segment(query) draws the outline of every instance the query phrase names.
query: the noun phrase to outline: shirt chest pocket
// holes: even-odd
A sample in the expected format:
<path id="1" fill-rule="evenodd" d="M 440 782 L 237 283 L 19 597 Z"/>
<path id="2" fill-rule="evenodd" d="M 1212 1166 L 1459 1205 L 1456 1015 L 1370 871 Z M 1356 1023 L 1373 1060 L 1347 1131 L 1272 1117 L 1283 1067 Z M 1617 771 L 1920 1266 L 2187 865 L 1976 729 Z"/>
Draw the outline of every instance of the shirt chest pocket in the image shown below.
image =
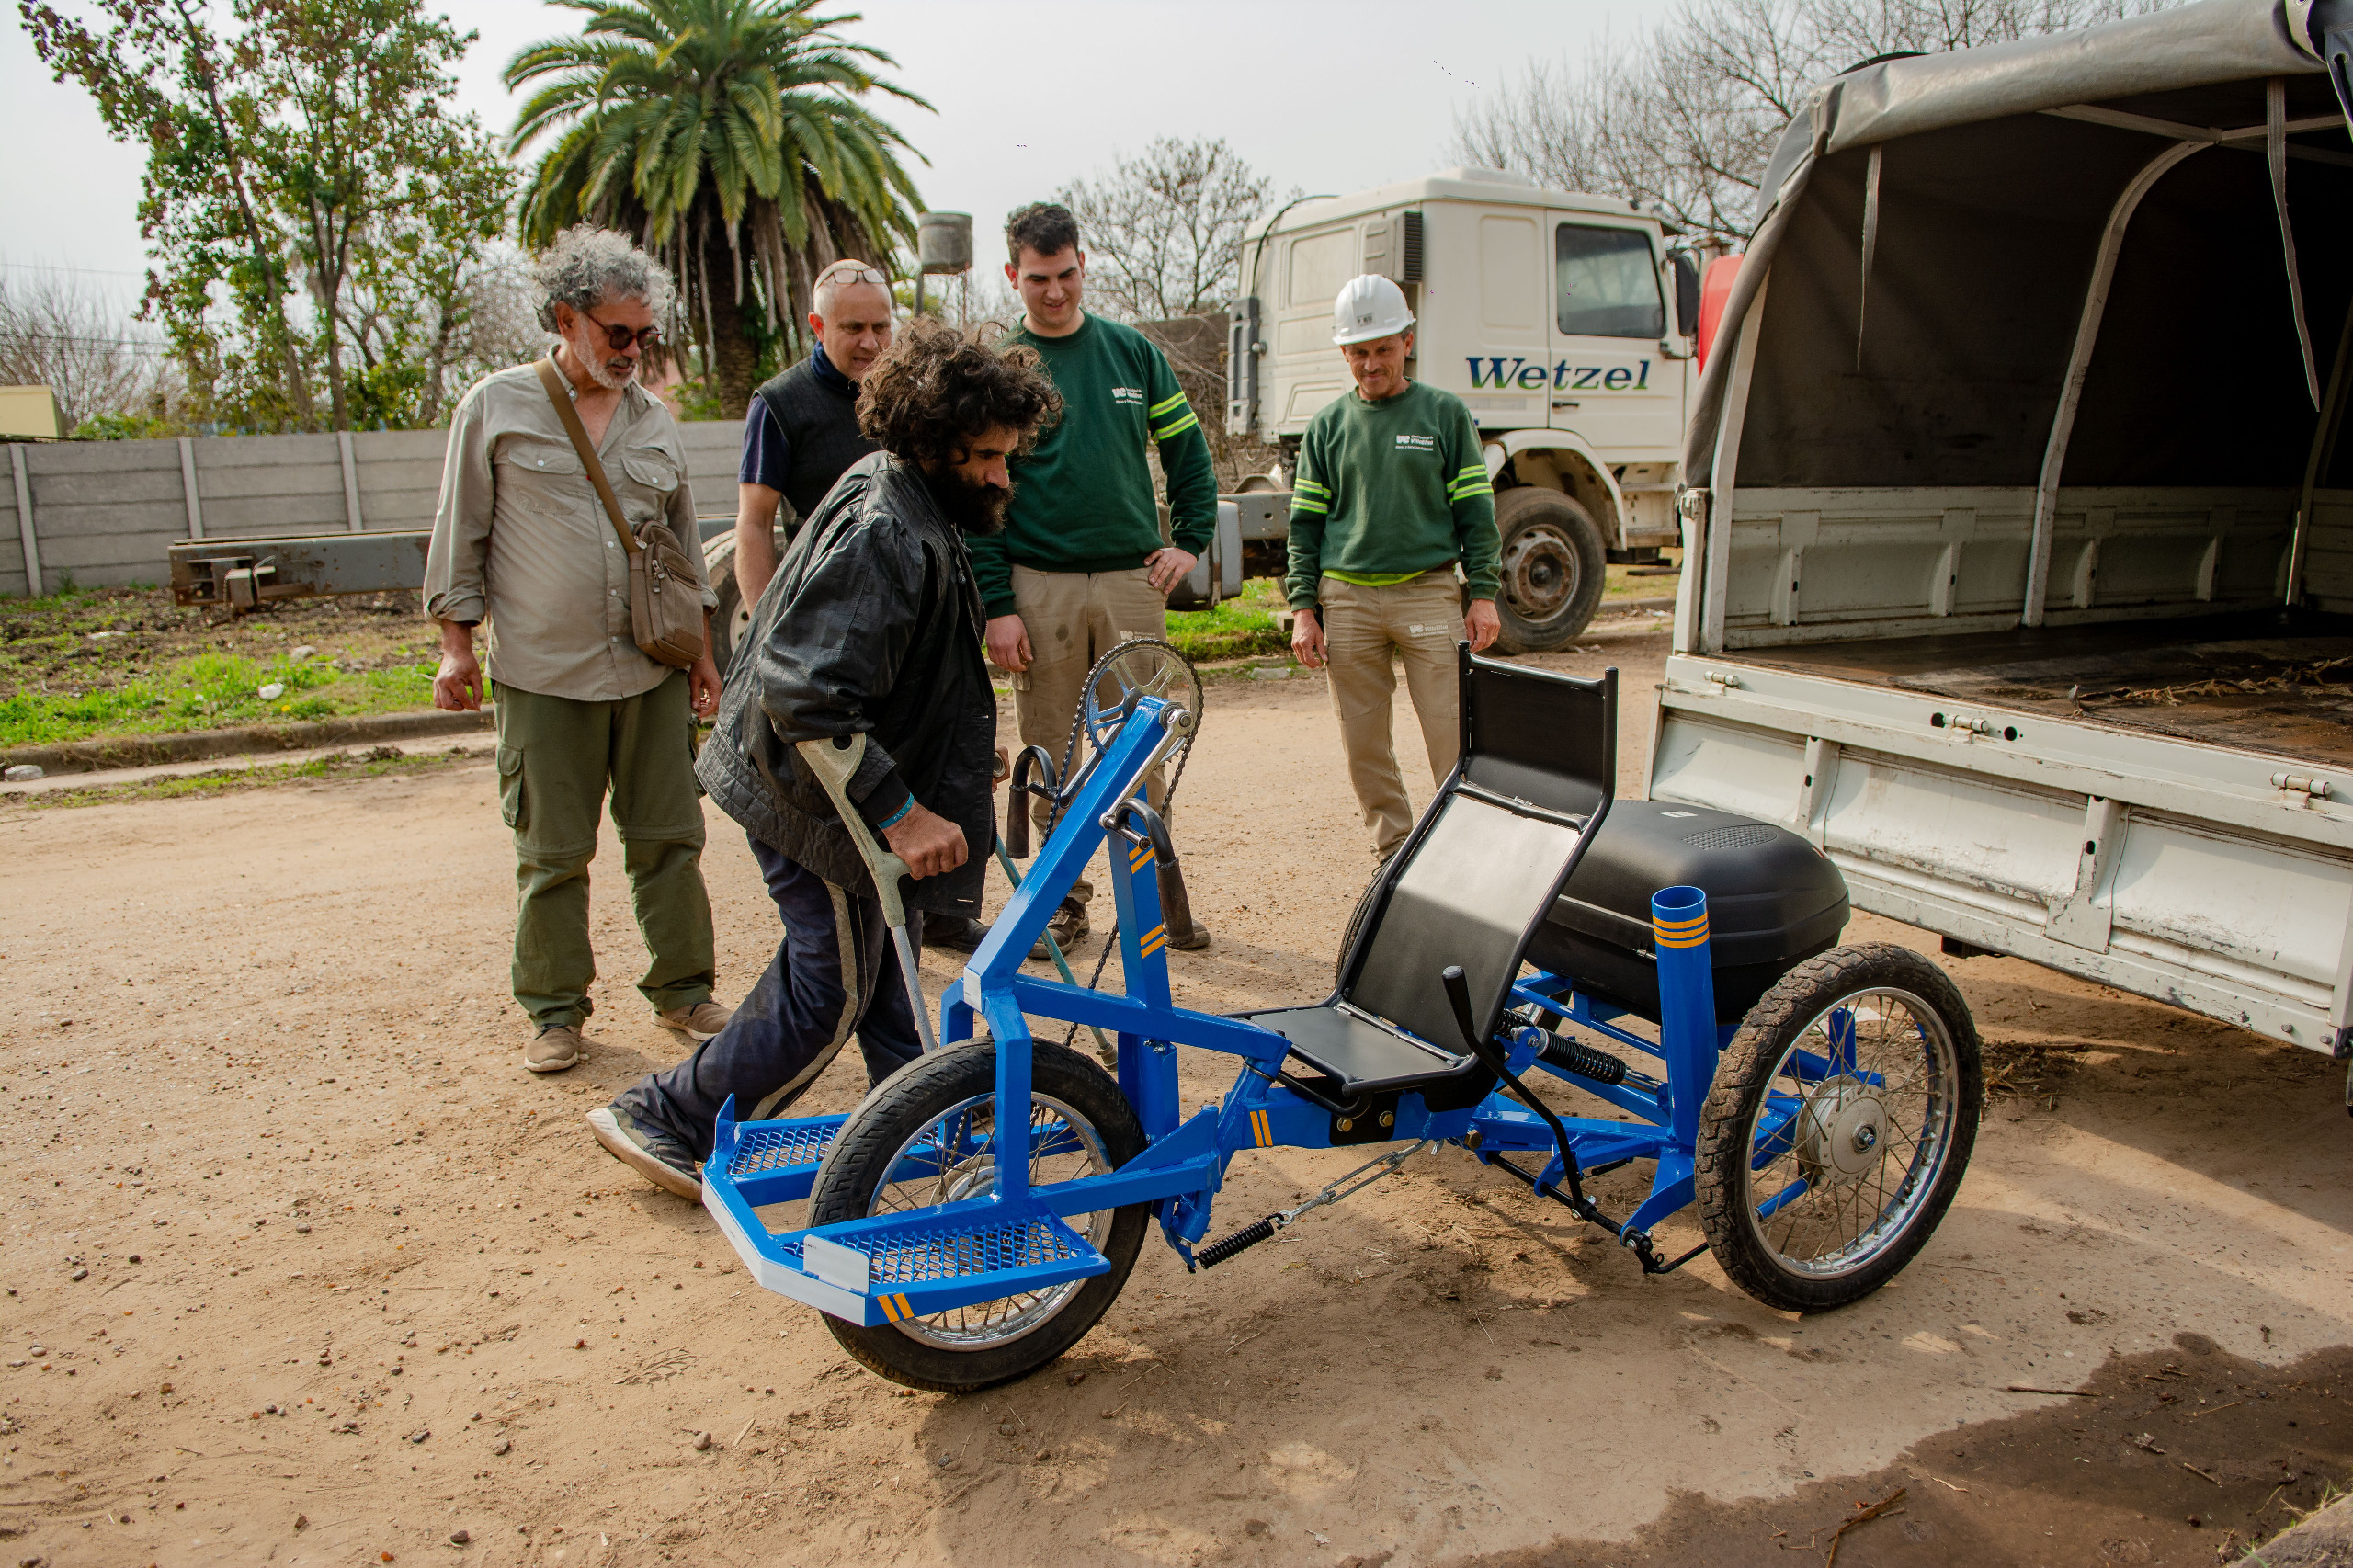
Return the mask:
<path id="1" fill-rule="evenodd" d="M 665 517 L 673 497 L 681 482 L 681 466 L 672 454 L 659 448 L 640 448 L 628 452 L 620 459 L 616 492 L 632 523 Z"/>
<path id="2" fill-rule="evenodd" d="M 499 443 L 494 461 L 494 482 L 506 499 L 525 501 L 542 513 L 562 517 L 574 511 L 588 489 L 582 462 L 568 443 L 559 443 L 534 437 L 515 436 Z"/>

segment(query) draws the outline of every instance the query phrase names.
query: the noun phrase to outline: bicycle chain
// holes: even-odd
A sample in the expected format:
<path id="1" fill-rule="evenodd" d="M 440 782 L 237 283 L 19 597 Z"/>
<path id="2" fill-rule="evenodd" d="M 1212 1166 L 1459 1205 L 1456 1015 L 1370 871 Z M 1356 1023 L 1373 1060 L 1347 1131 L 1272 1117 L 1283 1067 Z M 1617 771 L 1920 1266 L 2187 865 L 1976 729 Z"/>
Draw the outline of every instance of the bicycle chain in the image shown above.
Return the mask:
<path id="1" fill-rule="evenodd" d="M 1057 777 L 1067 780 L 1082 734 L 1086 732 L 1086 701 L 1105 666 L 1136 646 L 1160 647 L 1183 665 L 1194 687 L 1201 693 L 1195 706 L 1193 729 L 1177 744 L 1176 766 L 1161 799 L 1164 814 L 1178 788 L 1199 729 L 1206 696 L 1191 661 L 1162 638 L 1140 638 L 1125 641 L 1098 659 L 1086 676 Z M 1097 990 L 1120 931 L 1115 919 L 1087 983 L 1087 990 Z M 1047 831 L 1050 835 L 1064 809 L 1059 801 L 1050 813 Z M 1074 1046 L 1079 1025 L 1073 1020 L 1063 1042 L 1065 1050 Z M 1116 1057 L 1104 1064 L 1116 1066 Z"/>

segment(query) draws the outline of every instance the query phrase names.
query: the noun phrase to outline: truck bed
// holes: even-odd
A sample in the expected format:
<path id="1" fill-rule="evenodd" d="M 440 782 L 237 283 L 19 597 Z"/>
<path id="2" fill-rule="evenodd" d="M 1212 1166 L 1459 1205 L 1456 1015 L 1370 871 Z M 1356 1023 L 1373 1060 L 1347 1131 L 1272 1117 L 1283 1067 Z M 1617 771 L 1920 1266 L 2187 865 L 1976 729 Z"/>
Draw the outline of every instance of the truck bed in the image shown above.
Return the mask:
<path id="1" fill-rule="evenodd" d="M 2353 769 L 2353 617 L 2271 611 L 2249 615 L 2165 619 L 1749 650 L 1720 656 L 1727 661 L 1943 697 L 1976 707 L 2067 718 L 2341 769 Z"/>

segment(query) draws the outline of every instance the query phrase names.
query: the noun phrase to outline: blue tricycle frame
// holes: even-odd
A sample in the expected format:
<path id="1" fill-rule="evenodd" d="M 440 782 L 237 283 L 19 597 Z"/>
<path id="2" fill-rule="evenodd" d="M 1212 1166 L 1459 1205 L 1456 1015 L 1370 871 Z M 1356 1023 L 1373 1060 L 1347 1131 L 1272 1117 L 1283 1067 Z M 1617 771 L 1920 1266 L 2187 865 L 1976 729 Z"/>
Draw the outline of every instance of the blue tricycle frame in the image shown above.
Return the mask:
<path id="1" fill-rule="evenodd" d="M 1650 907 L 1660 999 L 1655 1040 L 1624 1028 L 1625 1012 L 1581 993 L 1575 977 L 1529 969 L 1517 947 L 1492 1027 L 1477 1039 L 1457 969 L 1446 977 L 1463 1041 L 1416 1041 L 1493 1070 L 1494 1087 L 1472 1103 L 1438 1109 L 1412 1088 L 1378 1100 L 1384 1121 L 1372 1140 L 1315 1081 L 1286 1073 L 1295 1040 L 1247 1017 L 1226 1017 L 1179 1006 L 1172 997 L 1159 865 L 1171 849 L 1142 788 L 1148 773 L 1190 733 L 1195 716 L 1161 697 L 1133 691 L 1117 711 L 1101 716 L 1088 765 L 1060 789 L 1045 785 L 1060 813 L 1028 874 L 939 1006 L 941 1041 L 993 1039 L 995 1106 L 1030 1105 L 1034 1019 L 1108 1030 L 1116 1040 L 1116 1080 L 1146 1136 L 1142 1152 L 1107 1173 L 1033 1186 L 1029 1161 L 996 1158 L 986 1188 L 961 1200 L 785 1232 L 770 1231 L 756 1210 L 809 1197 L 849 1114 L 738 1122 L 729 1102 L 703 1173 L 703 1200 L 759 1285 L 855 1325 L 899 1324 L 1105 1273 L 1112 1265 L 1067 1219 L 1145 1203 L 1188 1268 L 1224 1260 L 1290 1218 L 1274 1215 L 1227 1241 L 1204 1246 L 1215 1199 L 1237 1154 L 1275 1148 L 1455 1145 L 1608 1229 L 1651 1274 L 1670 1271 L 1707 1247 L 1664 1259 L 1652 1244 L 1654 1227 L 1693 1201 L 1702 1105 L 1736 1026 L 1717 1022 L 1705 894 L 1695 886 L 1661 889 Z M 1108 848 L 1123 985 L 1116 994 L 1025 973 L 1021 966 L 1058 906 L 1098 851 Z M 1787 1055 L 1752 1122 L 1752 1170 L 1788 1153 L 1813 1086 L 1880 1084 L 1857 1060 L 1852 1023 L 1832 1016 L 1827 1051 Z M 1472 783 L 1459 767 L 1386 873 L 1411 858 L 1450 800 L 1470 798 L 1576 835 L 1569 862 L 1543 885 L 1547 908 L 1609 805 L 1610 778 L 1587 813 L 1560 813 Z M 1654 1163 L 1649 1192 L 1622 1221 L 1607 1216 L 1584 1191 L 1583 1177 L 1645 1159 Z M 1223 1096 L 1188 1110 L 1179 1093 L 1178 1048 L 1221 1052 L 1239 1064 Z M 1558 1116 L 1523 1085 L 1531 1070 L 1548 1071 L 1631 1119 Z M 1573 683 L 1601 691 L 1607 770 L 1614 769 L 1615 670 L 1599 682 Z M 1570 1027 L 1656 1065 L 1642 1071 L 1559 1031 Z M 1803 1194 L 1803 1176 L 1756 1201 L 1760 1218 Z M 1072 1136 L 1050 1121 L 1031 1128 L 1033 1155 Z M 1475 665 L 1463 653 L 1466 691 Z"/>

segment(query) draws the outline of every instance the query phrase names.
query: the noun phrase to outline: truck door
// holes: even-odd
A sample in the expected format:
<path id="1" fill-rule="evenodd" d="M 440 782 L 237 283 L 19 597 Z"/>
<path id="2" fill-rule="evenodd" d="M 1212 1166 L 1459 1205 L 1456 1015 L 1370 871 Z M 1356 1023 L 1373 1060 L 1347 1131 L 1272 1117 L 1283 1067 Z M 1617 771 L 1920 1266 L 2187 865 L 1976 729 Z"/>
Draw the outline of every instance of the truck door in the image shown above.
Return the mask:
<path id="1" fill-rule="evenodd" d="M 1585 215 L 1550 214 L 1553 281 L 1550 375 L 1546 383 L 1552 428 L 1575 431 L 1608 462 L 1673 460 L 1680 449 L 1682 362 L 1662 360 L 1659 346 L 1668 328 L 1660 263 L 1648 231 Z"/>
<path id="2" fill-rule="evenodd" d="M 1463 397 L 1479 426 L 1486 429 L 1543 428 L 1545 422 L 1549 303 L 1548 271 L 1544 259 L 1544 226 L 1540 214 L 1524 210 L 1480 213 L 1475 222 L 1476 317 L 1472 319 L 1460 290 L 1426 291 L 1416 350 L 1420 376 Z M 1448 224 L 1440 232 L 1449 238 L 1472 227 Z M 1441 269 L 1456 258 L 1442 252 L 1437 263 Z"/>

